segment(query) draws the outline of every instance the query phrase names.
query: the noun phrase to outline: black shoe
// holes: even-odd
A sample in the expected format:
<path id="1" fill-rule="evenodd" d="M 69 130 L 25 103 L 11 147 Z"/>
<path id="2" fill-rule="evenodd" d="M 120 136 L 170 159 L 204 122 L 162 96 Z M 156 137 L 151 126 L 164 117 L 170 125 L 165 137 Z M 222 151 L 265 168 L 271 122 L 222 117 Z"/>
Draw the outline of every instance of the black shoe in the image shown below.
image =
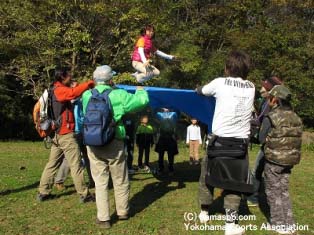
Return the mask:
<path id="1" fill-rule="evenodd" d="M 80 197 L 80 202 L 83 203 L 91 202 L 95 202 L 95 196 L 89 193 L 89 195 L 88 193 L 85 197 L 83 196 Z"/>
<path id="2" fill-rule="evenodd" d="M 118 219 L 121 220 L 128 220 L 129 219 L 129 215 L 127 214 L 125 215 L 118 215 Z"/>
<path id="3" fill-rule="evenodd" d="M 157 171 L 157 175 L 162 175 L 164 172 L 164 170 L 162 169 L 158 169 Z"/>
<path id="4" fill-rule="evenodd" d="M 55 198 L 55 195 L 47 194 L 42 194 L 38 193 L 37 196 L 37 201 L 40 202 L 46 201 L 51 199 Z"/>
<path id="5" fill-rule="evenodd" d="M 96 220 L 96 224 L 100 226 L 101 228 L 106 229 L 110 229 L 111 227 L 111 225 L 110 220 L 106 221 L 102 221 L 98 220 L 98 217 Z"/>

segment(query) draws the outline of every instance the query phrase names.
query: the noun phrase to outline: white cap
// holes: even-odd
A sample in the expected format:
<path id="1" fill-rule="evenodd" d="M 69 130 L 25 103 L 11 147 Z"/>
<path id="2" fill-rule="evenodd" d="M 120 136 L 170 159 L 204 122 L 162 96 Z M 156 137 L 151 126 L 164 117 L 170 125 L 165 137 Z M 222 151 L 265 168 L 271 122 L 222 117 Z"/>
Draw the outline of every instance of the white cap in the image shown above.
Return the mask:
<path id="1" fill-rule="evenodd" d="M 101 65 L 103 66 L 98 66 L 94 72 L 93 73 L 93 78 L 95 82 L 99 84 L 99 83 L 103 83 L 112 79 L 112 77 L 117 73 L 114 71 L 112 71 L 111 67 L 107 65 Z"/>

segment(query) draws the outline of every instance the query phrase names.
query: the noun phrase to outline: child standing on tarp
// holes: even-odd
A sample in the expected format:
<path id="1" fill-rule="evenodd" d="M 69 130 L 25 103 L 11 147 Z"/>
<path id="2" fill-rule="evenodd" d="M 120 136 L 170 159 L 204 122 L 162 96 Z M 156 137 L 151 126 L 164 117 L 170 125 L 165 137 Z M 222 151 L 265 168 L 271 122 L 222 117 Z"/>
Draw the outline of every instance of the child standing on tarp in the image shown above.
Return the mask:
<path id="1" fill-rule="evenodd" d="M 186 144 L 189 145 L 190 159 L 190 165 L 194 164 L 197 165 L 199 164 L 199 145 L 203 144 L 202 143 L 201 132 L 200 126 L 198 125 L 198 121 L 194 118 L 192 118 L 191 121 L 192 124 L 187 128 Z"/>
<path id="2" fill-rule="evenodd" d="M 143 169 L 147 172 L 150 172 L 149 161 L 150 149 L 153 145 L 154 143 L 153 139 L 154 131 L 153 127 L 149 124 L 149 120 L 147 115 L 145 115 L 141 117 L 141 119 L 140 124 L 137 129 L 136 134 L 136 145 L 137 143 L 139 153 L 138 158 L 138 165 L 139 169 Z M 144 167 L 143 164 L 143 155 L 145 151 L 145 156 Z"/>
<path id="3" fill-rule="evenodd" d="M 138 71 L 131 75 L 136 78 L 136 79 L 140 84 L 160 74 L 160 72 L 157 68 L 150 64 L 150 59 L 153 54 L 155 54 L 167 60 L 171 60 L 175 57 L 156 49 L 153 44 L 154 32 L 154 26 L 148 25 L 143 29 L 142 29 L 140 38 L 136 42 L 132 56 L 132 66 Z"/>

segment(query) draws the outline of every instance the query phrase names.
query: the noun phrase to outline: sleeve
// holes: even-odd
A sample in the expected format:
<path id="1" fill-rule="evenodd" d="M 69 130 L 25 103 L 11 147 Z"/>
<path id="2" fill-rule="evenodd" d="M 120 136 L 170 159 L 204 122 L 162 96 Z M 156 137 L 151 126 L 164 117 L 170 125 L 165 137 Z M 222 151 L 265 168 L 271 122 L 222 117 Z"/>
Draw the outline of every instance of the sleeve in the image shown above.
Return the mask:
<path id="1" fill-rule="evenodd" d="M 139 38 L 136 44 L 137 49 L 138 48 L 140 47 L 144 48 L 145 42 L 144 38 L 142 37 L 140 38 Z"/>
<path id="2" fill-rule="evenodd" d="M 220 79 L 215 79 L 208 84 L 200 88 L 200 92 L 202 95 L 209 96 L 215 96 L 217 92 L 217 90 L 219 86 Z"/>
<path id="3" fill-rule="evenodd" d="M 156 53 L 156 55 L 164 59 L 168 60 L 172 60 L 174 56 L 167 54 L 159 50 L 157 50 Z"/>
<path id="4" fill-rule="evenodd" d="M 149 102 L 149 98 L 148 93 L 144 90 L 136 90 L 135 94 L 131 94 L 125 91 L 124 91 L 125 93 L 123 105 L 124 111 L 125 113 L 134 112 L 139 110 L 145 107 Z"/>
<path id="5" fill-rule="evenodd" d="M 266 140 L 267 136 L 271 130 L 272 128 L 270 119 L 267 117 L 266 116 L 263 120 L 260 130 L 259 135 L 259 141 L 262 145 L 266 143 Z"/>
<path id="6" fill-rule="evenodd" d="M 150 144 L 152 147 L 154 143 L 154 133 L 153 132 L 149 134 L 149 138 Z"/>
<path id="7" fill-rule="evenodd" d="M 83 125 L 84 118 L 82 104 L 81 99 L 80 99 L 75 102 L 74 110 L 75 108 L 76 110 L 77 111 L 73 113 L 76 113 L 75 120 L 77 125 L 78 125 L 75 129 L 80 133 L 83 128 L 82 129 Z"/>
<path id="8" fill-rule="evenodd" d="M 199 126 L 198 128 L 199 142 L 201 145 L 202 143 L 201 130 L 201 129 Z"/>
<path id="9" fill-rule="evenodd" d="M 54 92 L 57 100 L 60 102 L 70 101 L 77 98 L 82 95 L 83 92 L 89 89 L 89 87 L 95 82 L 91 81 L 90 81 L 79 84 L 77 87 L 72 88 L 70 87 L 61 86 L 63 87 L 57 87 Z"/>
<path id="10" fill-rule="evenodd" d="M 145 63 L 147 62 L 147 60 L 145 56 L 144 49 L 143 47 L 138 47 L 138 51 L 142 62 Z"/>
<path id="11" fill-rule="evenodd" d="M 136 138 L 136 144 L 138 145 L 139 144 L 139 140 L 140 132 L 141 125 L 139 125 L 136 129 L 136 136 L 135 134 Z"/>
<path id="12" fill-rule="evenodd" d="M 187 127 L 186 143 L 188 144 L 189 143 L 190 129 L 190 127 Z"/>
<path id="13" fill-rule="evenodd" d="M 140 124 L 136 129 L 136 136 L 138 134 L 140 129 Z"/>
<path id="14" fill-rule="evenodd" d="M 163 118 L 162 117 L 162 113 L 161 112 L 157 112 L 156 115 L 156 119 L 159 123 Z"/>

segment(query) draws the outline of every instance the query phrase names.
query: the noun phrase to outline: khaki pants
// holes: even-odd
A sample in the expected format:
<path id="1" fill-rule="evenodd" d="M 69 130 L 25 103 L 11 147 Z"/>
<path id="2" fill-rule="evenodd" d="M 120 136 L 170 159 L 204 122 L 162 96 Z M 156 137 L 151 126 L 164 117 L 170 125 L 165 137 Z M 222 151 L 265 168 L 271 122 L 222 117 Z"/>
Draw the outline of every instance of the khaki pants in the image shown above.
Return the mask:
<path id="1" fill-rule="evenodd" d="M 199 140 L 190 140 L 189 143 L 190 157 L 194 159 L 195 160 L 199 160 Z"/>
<path id="2" fill-rule="evenodd" d="M 155 76 L 159 76 L 160 72 L 157 68 L 152 65 L 150 65 L 146 67 L 144 65 L 142 62 L 134 61 L 132 61 L 132 66 L 136 69 L 138 73 L 136 76 L 137 81 L 141 83 L 146 81 L 149 80 Z"/>
<path id="3" fill-rule="evenodd" d="M 87 146 L 88 157 L 89 157 L 92 175 L 95 182 L 97 214 L 97 218 L 101 221 L 106 221 L 110 220 L 109 201 L 108 191 L 109 191 L 108 185 L 109 181 L 109 171 L 112 178 L 114 190 L 116 210 L 118 216 L 127 215 L 129 211 L 129 193 L 130 189 L 126 160 L 124 153 L 124 142 L 115 139 L 112 143 L 103 147 L 97 147 Z"/>
<path id="4" fill-rule="evenodd" d="M 80 149 L 75 138 L 74 133 L 68 133 L 70 134 L 60 135 L 56 134 L 54 141 L 57 145 L 53 144 L 51 148 L 50 156 L 48 161 L 42 174 L 39 187 L 39 194 L 50 194 L 53 186 L 54 180 L 55 175 L 62 162 L 63 158 L 63 153 L 70 167 L 71 171 L 71 175 L 77 192 L 80 196 L 85 197 L 88 193 L 88 189 L 85 184 L 84 179 L 84 171 L 81 165 Z"/>

